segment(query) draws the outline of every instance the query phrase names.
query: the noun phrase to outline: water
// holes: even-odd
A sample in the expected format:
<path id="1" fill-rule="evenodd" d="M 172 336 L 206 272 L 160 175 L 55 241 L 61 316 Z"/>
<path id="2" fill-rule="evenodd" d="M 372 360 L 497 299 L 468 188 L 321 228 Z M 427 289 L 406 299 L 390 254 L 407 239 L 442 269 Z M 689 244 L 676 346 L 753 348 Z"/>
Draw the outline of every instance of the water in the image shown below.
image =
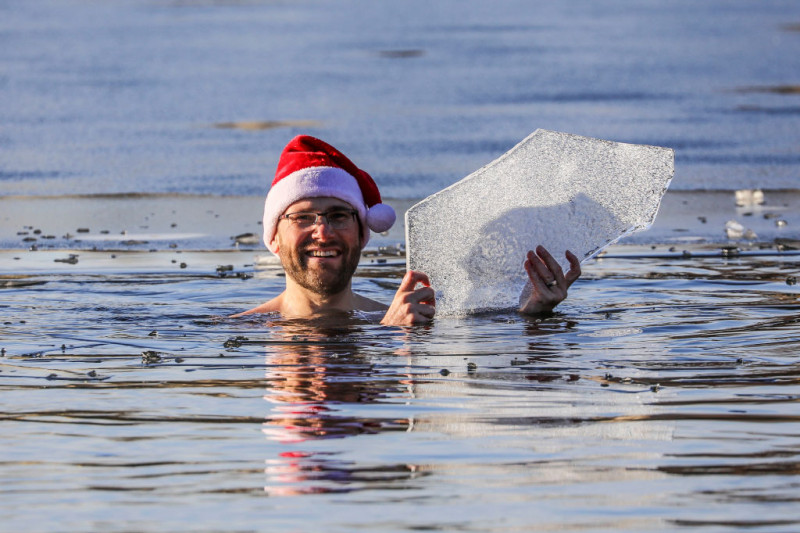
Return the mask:
<path id="1" fill-rule="evenodd" d="M 98 2 L 0 2 L 0 481 L 0 528 L 4 531 L 608 531 L 693 530 L 795 531 L 799 528 L 798 299 L 800 196 L 797 192 L 797 2 L 411 2 Z M 335 317 L 317 323 L 225 318 L 275 296 L 284 286 L 280 270 L 261 246 L 232 240 L 241 233 L 259 234 L 263 195 L 283 144 L 295 133 L 313 133 L 333 143 L 374 175 L 398 212 L 493 160 L 537 128 L 676 149 L 676 176 L 654 226 L 589 263 L 555 316 L 532 320 L 512 311 L 435 321 L 430 327 L 407 330 L 379 326 L 372 317 Z M 357 292 L 388 303 L 403 272 L 402 223 L 387 235 L 375 237 L 354 281 Z M 766 204 L 734 206 L 734 189 L 762 187 Z M 732 218 L 759 234 L 755 240 L 727 240 L 723 228 Z"/>
<path id="2" fill-rule="evenodd" d="M 2 425 L 2 522 L 6 530 L 70 531 L 75 530 L 253 530 L 404 531 L 418 529 L 480 531 L 635 531 L 705 526 L 709 530 L 793 531 L 797 529 L 798 381 L 798 305 L 796 288 L 785 281 L 800 265 L 796 254 L 680 259 L 621 248 L 625 253 L 590 262 L 559 313 L 548 319 L 528 319 L 511 312 L 437 321 L 428 329 L 385 328 L 360 317 L 305 324 L 266 318 L 243 321 L 223 318 L 280 290 L 277 266 L 256 268 L 254 279 L 240 279 L 251 252 L 190 254 L 194 268 L 175 272 L 131 266 L 119 272 L 36 272 L 3 289 Z M 356 290 L 387 302 L 403 272 L 402 261 L 388 259 L 384 264 L 365 263 L 355 281 Z M 214 276 L 212 264 L 225 260 L 234 268 Z"/>
<path id="3" fill-rule="evenodd" d="M 282 146 L 296 133 L 312 133 L 330 142 L 375 176 L 387 198 L 424 198 L 487 164 L 538 128 L 624 142 L 676 148 L 675 189 L 796 188 L 799 142 L 797 76 L 800 69 L 800 7 L 795 0 L 639 2 L 621 0 L 558 2 L 409 1 L 403 3 L 226 1 L 6 1 L 0 5 L 0 194 L 27 195 L 150 192 L 246 195 L 264 195 Z M 241 121 L 281 122 L 290 126 L 257 130 L 214 127 Z"/>

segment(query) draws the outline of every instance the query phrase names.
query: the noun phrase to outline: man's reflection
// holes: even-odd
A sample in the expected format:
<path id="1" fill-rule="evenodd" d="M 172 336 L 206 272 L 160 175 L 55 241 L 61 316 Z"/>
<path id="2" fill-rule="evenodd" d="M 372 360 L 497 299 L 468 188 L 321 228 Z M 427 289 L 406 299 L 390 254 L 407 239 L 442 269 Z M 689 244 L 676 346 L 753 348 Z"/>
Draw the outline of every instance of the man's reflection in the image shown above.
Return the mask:
<path id="1" fill-rule="evenodd" d="M 349 319 L 327 317 L 314 321 L 304 320 L 300 322 L 284 321 L 278 322 L 279 332 L 266 347 L 266 377 L 269 382 L 264 398 L 272 404 L 263 426 L 266 437 L 285 445 L 285 449 L 275 458 L 266 460 L 267 492 L 278 495 L 357 490 L 368 488 L 365 484 L 378 484 L 415 477 L 414 467 L 409 465 L 382 465 L 365 467 L 354 462 L 339 459 L 335 453 L 303 450 L 302 443 L 313 440 L 341 438 L 391 431 L 408 431 L 410 420 L 381 417 L 375 418 L 353 414 L 354 408 L 381 403 L 393 397 L 405 395 L 406 386 L 397 374 L 382 374 L 369 359 L 359 354 L 358 338 L 363 336 L 363 323 Z"/>

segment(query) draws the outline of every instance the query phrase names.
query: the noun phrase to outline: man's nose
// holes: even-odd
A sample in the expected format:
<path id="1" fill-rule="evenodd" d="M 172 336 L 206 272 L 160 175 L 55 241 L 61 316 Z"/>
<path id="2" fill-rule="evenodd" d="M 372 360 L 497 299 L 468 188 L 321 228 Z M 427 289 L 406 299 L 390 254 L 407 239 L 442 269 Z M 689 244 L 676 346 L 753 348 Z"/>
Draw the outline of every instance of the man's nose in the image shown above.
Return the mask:
<path id="1" fill-rule="evenodd" d="M 311 235 L 318 239 L 325 239 L 329 237 L 333 234 L 333 230 L 331 226 L 326 217 L 320 215 L 314 225 L 314 229 Z"/>

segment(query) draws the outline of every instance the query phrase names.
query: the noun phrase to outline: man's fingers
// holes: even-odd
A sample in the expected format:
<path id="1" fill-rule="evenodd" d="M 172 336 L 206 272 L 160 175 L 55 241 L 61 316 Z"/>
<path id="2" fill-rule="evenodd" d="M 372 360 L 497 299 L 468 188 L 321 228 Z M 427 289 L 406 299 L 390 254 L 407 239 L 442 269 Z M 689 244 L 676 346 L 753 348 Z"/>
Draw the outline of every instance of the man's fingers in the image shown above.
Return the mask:
<path id="1" fill-rule="evenodd" d="M 435 308 L 433 305 L 425 304 L 419 304 L 417 308 L 417 313 L 423 317 L 427 319 L 432 319 L 435 314 Z"/>
<path id="2" fill-rule="evenodd" d="M 571 267 L 575 267 L 576 266 L 580 267 L 580 261 L 578 257 L 573 253 L 569 250 L 565 250 L 565 255 L 570 263 Z"/>
<path id="3" fill-rule="evenodd" d="M 538 246 L 536 253 L 528 251 L 528 259 L 525 263 L 525 268 L 533 285 L 535 286 L 537 291 L 541 293 L 545 290 L 553 290 L 557 284 L 566 289 L 566 282 L 556 261 L 552 257 L 542 246 Z M 545 261 L 549 262 L 547 265 Z M 553 282 L 556 282 L 554 286 Z"/>
<path id="4" fill-rule="evenodd" d="M 523 265 L 528 275 L 530 281 L 537 292 L 540 292 L 547 287 L 540 270 L 542 268 L 540 259 L 532 252 L 528 252 L 528 257 Z"/>
<path id="5" fill-rule="evenodd" d="M 566 281 L 561 267 L 555 258 L 541 245 L 537 247 L 537 253 L 547 266 L 550 273 L 555 281 L 564 288 L 566 288 Z"/>
<path id="6" fill-rule="evenodd" d="M 435 292 L 432 287 L 427 286 L 421 288 L 414 291 L 408 295 L 408 301 L 416 303 L 429 303 L 435 301 Z"/>
<path id="7" fill-rule="evenodd" d="M 435 317 L 435 308 L 433 305 L 425 304 L 407 304 L 403 309 L 399 316 L 388 324 L 395 325 L 412 325 L 426 323 L 430 322 Z"/>
<path id="8" fill-rule="evenodd" d="M 404 326 L 427 323 L 431 321 L 435 314 L 435 291 L 430 285 L 430 281 L 427 275 L 421 272 L 408 270 L 405 274 L 395 295 L 394 299 L 381 323 L 385 325 Z M 417 288 L 420 283 L 423 287 Z"/>
<path id="9" fill-rule="evenodd" d="M 570 264 L 570 268 L 566 275 L 566 280 L 569 286 L 581 276 L 581 270 L 580 261 L 578 257 L 568 250 L 567 250 L 565 254 Z"/>
<path id="10" fill-rule="evenodd" d="M 553 291 L 557 287 L 563 290 L 567 289 L 581 276 L 580 260 L 576 255 L 569 251 L 564 252 L 570 265 L 568 272 L 565 275 L 560 265 L 555 259 L 542 245 L 537 247 L 535 252 L 529 251 L 524 266 L 532 283 L 536 286 L 539 291 L 545 288 Z"/>
<path id="11" fill-rule="evenodd" d="M 417 271 L 409 270 L 405 275 L 399 287 L 398 291 L 413 291 L 418 283 L 421 283 L 426 286 L 430 286 L 430 281 L 428 277 L 425 273 Z"/>
<path id="12" fill-rule="evenodd" d="M 553 278 L 546 266 L 544 265 L 539 257 L 534 257 L 533 261 L 526 261 L 525 267 L 532 286 L 533 293 L 541 295 L 549 294 L 555 287 L 552 283 Z"/>
<path id="13" fill-rule="evenodd" d="M 566 275 L 560 265 L 546 249 L 540 245 L 535 252 L 529 251 L 524 263 L 524 267 L 531 281 L 531 290 L 524 289 L 520 299 L 520 311 L 529 314 L 534 314 L 550 311 L 567 297 L 567 288 L 581 275 L 580 260 L 568 250 L 565 254 L 570 266 L 569 270 Z"/>
<path id="14" fill-rule="evenodd" d="M 415 285 L 414 276 L 414 271 L 408 270 L 405 274 L 398 288 L 398 292 L 412 290 Z"/>
<path id="15" fill-rule="evenodd" d="M 535 278 L 539 278 L 546 283 L 551 279 L 550 273 L 543 261 L 534 251 L 528 251 L 528 259 L 527 263 L 531 266 L 532 272 L 529 269 L 529 273 L 531 276 L 531 280 L 535 282 Z"/>

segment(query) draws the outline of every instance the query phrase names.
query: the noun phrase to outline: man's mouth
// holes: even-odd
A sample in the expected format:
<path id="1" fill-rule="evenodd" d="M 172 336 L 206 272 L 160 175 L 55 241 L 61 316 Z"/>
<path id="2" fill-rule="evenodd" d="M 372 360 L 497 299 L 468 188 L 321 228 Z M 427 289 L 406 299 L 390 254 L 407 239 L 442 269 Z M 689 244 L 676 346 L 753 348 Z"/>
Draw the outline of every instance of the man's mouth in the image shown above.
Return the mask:
<path id="1" fill-rule="evenodd" d="M 342 254 L 339 250 L 308 250 L 306 253 L 307 256 L 312 257 L 326 258 L 333 257 L 337 257 Z"/>

